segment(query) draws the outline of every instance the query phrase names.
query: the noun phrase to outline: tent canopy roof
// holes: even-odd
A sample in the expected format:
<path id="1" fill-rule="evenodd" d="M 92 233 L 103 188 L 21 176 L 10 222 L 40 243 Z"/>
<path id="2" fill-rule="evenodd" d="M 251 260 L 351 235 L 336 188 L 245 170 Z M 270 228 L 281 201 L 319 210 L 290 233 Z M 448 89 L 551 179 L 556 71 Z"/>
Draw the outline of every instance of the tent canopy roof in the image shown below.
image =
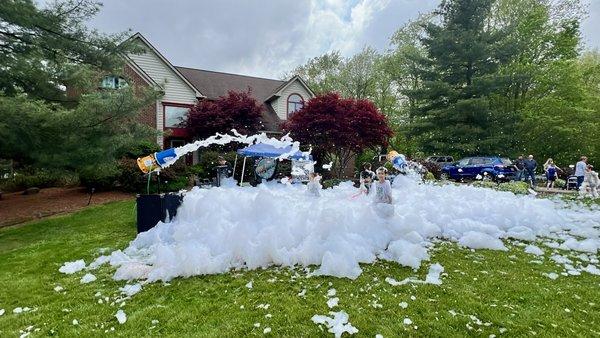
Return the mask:
<path id="1" fill-rule="evenodd" d="M 292 147 L 291 145 L 282 148 L 278 148 L 268 144 L 261 143 L 257 143 L 238 150 L 237 153 L 240 155 L 248 157 L 262 157 L 275 158 L 280 156 L 291 151 Z M 306 159 L 302 152 L 299 151 L 290 157 L 295 160 L 302 159 Z"/>

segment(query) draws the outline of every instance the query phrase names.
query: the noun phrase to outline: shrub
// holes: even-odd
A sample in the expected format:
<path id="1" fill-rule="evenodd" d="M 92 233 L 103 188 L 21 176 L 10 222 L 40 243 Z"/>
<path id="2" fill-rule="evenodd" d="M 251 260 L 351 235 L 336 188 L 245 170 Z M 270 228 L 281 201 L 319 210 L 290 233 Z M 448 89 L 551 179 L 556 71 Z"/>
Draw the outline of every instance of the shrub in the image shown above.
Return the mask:
<path id="1" fill-rule="evenodd" d="M 511 182 L 502 183 L 498 185 L 498 190 L 511 192 L 515 194 L 528 194 L 529 192 L 529 184 L 525 182 L 509 181 Z"/>
<path id="2" fill-rule="evenodd" d="M 435 181 L 436 179 L 433 173 L 429 171 L 427 172 L 425 173 L 427 174 L 425 174 L 423 179 L 426 181 Z"/>
<path id="3" fill-rule="evenodd" d="M 183 176 L 179 176 L 172 180 L 163 180 L 161 176 L 160 193 L 170 192 L 176 192 L 188 188 L 189 184 L 188 178 Z M 158 186 L 156 176 L 154 176 L 151 183 L 149 191 L 151 194 L 158 193 Z M 141 193 L 146 193 L 146 187 L 144 187 Z"/>
<path id="4" fill-rule="evenodd" d="M 474 186 L 487 188 L 491 188 L 496 190 L 503 191 L 511 192 L 515 194 L 528 194 L 529 185 L 525 182 L 521 182 L 513 181 L 498 184 L 491 181 L 476 181 L 471 184 Z"/>
<path id="5" fill-rule="evenodd" d="M 118 178 L 118 181 L 121 189 L 128 192 L 143 192 L 145 188 L 146 182 L 147 180 L 145 176 L 140 170 L 135 159 L 129 158 L 124 158 L 119 161 L 118 167 L 120 174 Z"/>
<path id="6" fill-rule="evenodd" d="M 33 187 L 41 188 L 74 186 L 78 185 L 79 181 L 78 176 L 74 173 L 66 171 L 51 171 L 41 170 L 39 171 L 27 174 L 16 174 L 13 178 L 5 179 L 0 179 L 0 191 L 8 192 L 12 192 L 24 190 Z"/>
<path id="7" fill-rule="evenodd" d="M 373 158 L 374 157 L 378 155 L 378 152 L 377 152 L 373 150 L 369 149 L 362 152 L 356 156 L 355 161 L 355 170 L 360 173 L 363 169 L 363 164 L 366 163 L 371 163 L 372 165 L 372 169 L 376 169 L 379 165 L 379 163 L 374 163 Z"/>
<path id="8" fill-rule="evenodd" d="M 114 189 L 118 181 L 120 174 L 118 166 L 114 164 L 101 164 L 94 167 L 88 167 L 84 168 L 79 171 L 79 177 L 82 185 L 88 188 L 93 188 L 99 191 L 104 191 Z"/>
<path id="9" fill-rule="evenodd" d="M 128 158 L 124 158 L 119 161 L 118 168 L 119 174 L 117 179 L 120 189 L 129 192 L 146 193 L 148 185 L 148 176 L 139 170 L 136 160 Z M 160 171 L 161 192 L 178 191 L 187 187 L 189 182 L 188 175 L 188 168 L 183 164 L 177 163 Z M 158 192 L 158 173 L 152 173 L 150 177 L 150 193 L 154 193 Z"/>
<path id="10" fill-rule="evenodd" d="M 345 181 L 346 180 L 338 179 L 330 179 L 328 180 L 324 180 L 322 183 L 323 188 L 325 189 L 333 187 Z"/>
<path id="11" fill-rule="evenodd" d="M 137 159 L 137 158 L 152 154 L 161 150 L 161 149 L 156 142 L 148 141 L 142 141 L 129 147 L 124 148 L 119 150 L 117 158 L 124 158 Z"/>
<path id="12" fill-rule="evenodd" d="M 427 172 L 432 173 L 435 179 L 441 179 L 441 168 L 438 164 L 430 162 L 423 160 L 416 160 L 414 161 L 420 164 L 427 169 Z"/>

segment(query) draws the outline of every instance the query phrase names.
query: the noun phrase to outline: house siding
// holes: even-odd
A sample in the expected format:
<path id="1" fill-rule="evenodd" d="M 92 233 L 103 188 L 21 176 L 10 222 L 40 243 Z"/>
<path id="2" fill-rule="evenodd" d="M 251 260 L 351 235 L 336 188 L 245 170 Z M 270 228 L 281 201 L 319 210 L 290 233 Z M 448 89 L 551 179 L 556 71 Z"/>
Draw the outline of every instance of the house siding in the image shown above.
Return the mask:
<path id="1" fill-rule="evenodd" d="M 167 103 L 192 104 L 196 103 L 196 92 L 152 50 L 143 44 L 143 40 L 138 42 L 142 44 L 145 51 L 139 54 L 134 54 L 128 55 L 130 59 L 162 88 L 163 96 L 154 104 L 152 108 L 154 119 L 153 126 L 160 132 L 164 132 L 164 113 L 163 102 Z M 162 148 L 164 144 L 164 136 L 160 134 L 157 138 L 157 142 Z"/>
<path id="2" fill-rule="evenodd" d="M 273 108 L 281 120 L 287 120 L 287 100 L 289 96 L 294 93 L 299 94 L 306 102 L 312 98 L 311 94 L 306 90 L 299 80 L 295 80 L 289 85 L 281 92 L 281 96 L 271 102 Z"/>
<path id="3" fill-rule="evenodd" d="M 164 63 L 155 52 L 145 47 L 145 52 L 138 54 L 132 54 L 128 56 L 132 60 L 164 90 L 164 95 L 161 101 L 180 103 L 194 103 L 196 99 L 195 93 L 168 65 Z"/>

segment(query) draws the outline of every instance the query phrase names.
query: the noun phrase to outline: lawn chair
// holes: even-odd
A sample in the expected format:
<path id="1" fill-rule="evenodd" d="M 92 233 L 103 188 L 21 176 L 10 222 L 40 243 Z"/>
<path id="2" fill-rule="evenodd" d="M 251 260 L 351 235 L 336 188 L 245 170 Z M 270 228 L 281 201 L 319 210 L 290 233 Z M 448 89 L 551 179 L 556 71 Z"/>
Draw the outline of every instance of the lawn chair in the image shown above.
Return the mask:
<path id="1" fill-rule="evenodd" d="M 567 179 L 565 187 L 566 190 L 577 190 L 577 177 L 575 176 L 569 176 Z"/>

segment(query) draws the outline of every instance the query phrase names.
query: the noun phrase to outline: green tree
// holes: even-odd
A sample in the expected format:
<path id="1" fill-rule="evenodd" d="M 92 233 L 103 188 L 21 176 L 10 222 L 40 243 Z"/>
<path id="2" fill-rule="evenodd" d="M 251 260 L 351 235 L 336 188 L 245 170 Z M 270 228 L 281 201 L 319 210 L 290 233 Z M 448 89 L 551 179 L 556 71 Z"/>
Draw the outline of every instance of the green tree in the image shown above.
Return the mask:
<path id="1" fill-rule="evenodd" d="M 99 11 L 100 4 L 89 0 L 69 0 L 53 2 L 48 8 L 39 9 L 33 0 L 6 0 L 0 2 L 0 66 L 0 91 L 9 96 L 24 93 L 31 97 L 43 99 L 47 101 L 61 102 L 66 100 L 65 87 L 70 85 L 85 86 L 98 85 L 90 82 L 90 71 L 111 72 L 121 69 L 123 62 L 122 53 L 134 48 L 122 43 L 126 33 L 114 35 L 103 35 L 86 27 L 85 22 Z"/>
<path id="2" fill-rule="evenodd" d="M 47 8 L 39 8 L 33 0 L 0 0 L 0 153 L 5 157 L 18 160 L 22 164 L 37 167 L 79 170 L 85 167 L 93 167 L 103 163 L 113 164 L 118 148 L 134 143 L 156 133 L 136 123 L 136 118 L 140 108 L 156 99 L 157 92 L 123 88 L 116 90 L 99 90 L 100 81 L 104 75 L 117 75 L 122 72 L 124 63 L 123 54 L 137 51 L 135 47 L 123 42 L 125 34 L 104 35 L 87 28 L 84 24 L 101 8 L 99 3 L 87 0 L 68 0 L 52 2 Z M 75 88 L 79 95 L 68 95 L 67 88 Z"/>
<path id="3" fill-rule="evenodd" d="M 416 138 L 424 151 L 432 153 L 466 154 L 471 153 L 502 153 L 510 139 L 503 131 L 512 128 L 512 121 L 490 104 L 489 96 L 502 84 L 503 79 L 496 72 L 503 59 L 497 48 L 502 32 L 486 30 L 486 20 L 489 16 L 493 0 L 454 0 L 441 3 L 439 10 L 439 23 L 430 22 L 425 25 L 425 37 L 421 40 L 427 53 L 427 58 L 417 60 L 421 69 L 422 88 L 405 92 L 410 99 L 416 103 L 410 114 L 410 135 Z"/>
<path id="4" fill-rule="evenodd" d="M 373 101 L 384 114 L 390 115 L 396 107 L 396 99 L 392 90 L 392 81 L 386 69 L 388 63 L 384 57 L 371 47 L 365 47 L 358 53 L 345 59 L 336 51 L 313 58 L 305 64 L 298 67 L 284 77 L 288 78 L 296 74 L 303 78 L 315 93 L 320 94 L 335 92 L 346 98 L 367 99 Z"/>
<path id="5" fill-rule="evenodd" d="M 142 96 L 135 94 L 132 88 L 123 88 L 116 90 L 104 90 L 84 95 L 77 106 L 73 108 L 67 108 L 57 104 L 49 104 L 41 100 L 33 100 L 25 95 L 9 97 L 0 94 L 0 153 L 4 157 L 16 160 L 22 164 L 42 168 L 54 168 L 78 171 L 85 168 L 97 167 L 101 164 L 108 166 L 115 165 L 115 159 L 122 149 L 137 143 L 154 135 L 154 131 L 137 123 L 135 117 L 137 111 L 155 99 L 154 93 L 150 92 Z"/>
<path id="6" fill-rule="evenodd" d="M 527 140 L 523 147 L 527 153 L 532 153 L 544 158 L 553 158 L 557 163 L 572 164 L 582 155 L 588 155 L 592 161 L 600 159 L 600 55 L 596 53 L 588 53 L 578 60 L 567 60 L 553 63 L 542 76 L 538 77 L 536 85 L 530 92 L 531 100 L 528 100 L 523 109 L 522 135 Z"/>

